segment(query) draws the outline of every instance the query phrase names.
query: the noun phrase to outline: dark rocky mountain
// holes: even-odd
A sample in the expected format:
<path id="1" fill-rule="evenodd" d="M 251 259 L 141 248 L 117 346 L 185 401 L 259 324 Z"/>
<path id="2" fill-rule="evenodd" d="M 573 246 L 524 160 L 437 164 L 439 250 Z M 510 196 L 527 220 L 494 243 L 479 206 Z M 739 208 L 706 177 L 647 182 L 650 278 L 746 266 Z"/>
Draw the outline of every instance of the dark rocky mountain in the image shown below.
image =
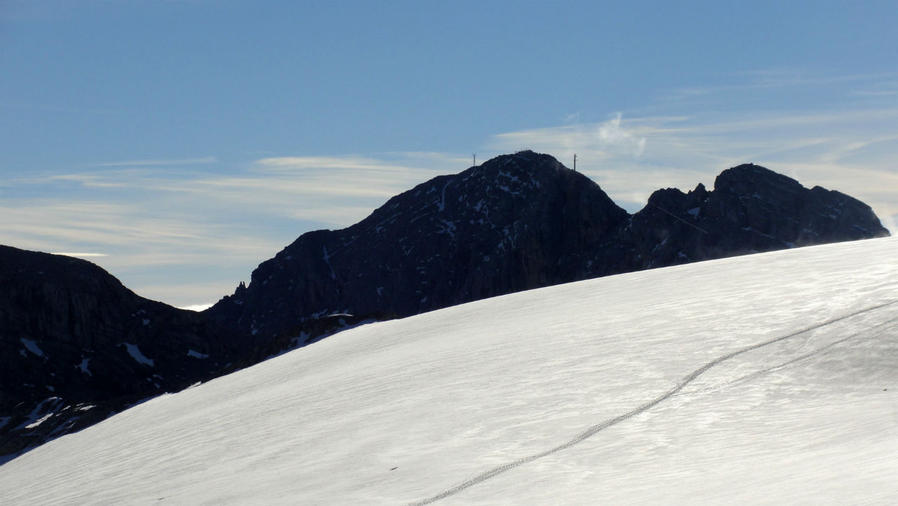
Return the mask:
<path id="1" fill-rule="evenodd" d="M 148 397 L 181 389 L 364 322 L 401 317 L 510 292 L 607 275 L 752 252 L 889 235 L 868 206 L 848 196 L 816 187 L 808 190 L 794 180 L 755 165 L 742 165 L 722 172 L 709 192 L 701 185 L 687 194 L 671 188 L 654 192 L 645 208 L 632 216 L 614 204 L 596 183 L 545 155 L 527 151 L 498 157 L 455 175 L 437 177 L 389 200 L 364 220 L 343 230 L 307 232 L 253 272 L 251 282 L 203 313 L 185 311 L 139 297 L 99 267 L 79 259 L 0 247 L 0 462 L 52 438 L 83 428 Z"/>
<path id="2" fill-rule="evenodd" d="M 79 259 L 0 246 L 0 460 L 59 435 L 90 425 L 141 400 L 164 392 L 177 390 L 226 371 L 227 363 L 237 357 L 237 335 L 198 313 L 181 310 L 137 296 L 104 270 L 89 262 Z"/>
<path id="3" fill-rule="evenodd" d="M 297 326 L 329 313 L 400 317 L 501 294 L 608 273 L 600 266 L 589 261 L 609 246 L 614 234 L 629 218 L 596 184 L 581 174 L 567 169 L 550 156 L 527 152 L 500 157 L 456 175 L 437 177 L 393 198 L 361 222 L 342 230 L 309 232 L 254 270 L 249 287 L 242 286 L 208 311 L 211 315 L 252 335 L 264 343 L 274 336 L 299 334 Z"/>
<path id="4" fill-rule="evenodd" d="M 506 293 L 606 275 L 746 253 L 889 235 L 869 206 L 846 195 L 818 187 L 808 190 L 795 180 L 750 163 L 729 169 L 718 175 L 713 192 L 700 185 L 686 195 L 675 188 L 655 191 L 645 208 L 632 216 L 614 204 L 597 184 L 547 155 L 525 151 L 498 157 L 454 175 L 437 177 L 393 198 L 361 222 L 340 231 L 321 230 L 304 234 L 253 272 L 249 286 L 242 286 L 207 311 L 213 318 L 252 336 L 257 346 L 285 346 L 289 337 L 303 334 L 305 325 L 328 313 L 344 313 L 376 319 L 405 316 Z"/>
<path id="5" fill-rule="evenodd" d="M 754 252 L 885 236 L 889 235 L 869 206 L 847 195 L 817 186 L 807 189 L 793 179 L 753 164 L 745 164 L 724 171 L 716 178 L 713 191 L 708 191 L 700 184 L 686 195 L 677 189 L 658 190 L 650 198 L 645 208 L 634 215 L 628 228 L 621 231 L 618 241 L 629 248 L 628 260 L 633 264 L 623 264 L 625 270 L 648 268 Z"/>

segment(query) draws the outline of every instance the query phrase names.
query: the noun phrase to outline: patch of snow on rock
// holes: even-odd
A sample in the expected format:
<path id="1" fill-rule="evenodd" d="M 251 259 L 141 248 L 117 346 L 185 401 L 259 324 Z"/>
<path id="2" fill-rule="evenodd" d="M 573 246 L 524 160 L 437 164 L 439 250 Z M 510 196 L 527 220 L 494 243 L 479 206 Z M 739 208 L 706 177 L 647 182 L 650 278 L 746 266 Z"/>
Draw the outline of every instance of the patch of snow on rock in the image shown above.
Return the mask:
<path id="1" fill-rule="evenodd" d="M 37 427 L 52 416 L 53 414 L 52 412 L 46 414 L 34 422 L 25 426 L 25 429 L 33 429 Z"/>
<path id="2" fill-rule="evenodd" d="M 138 346 L 130 343 L 123 343 L 127 350 L 127 351 L 132 358 L 139 363 L 153 367 L 154 365 L 154 360 L 151 359 L 142 354 Z"/>
<path id="3" fill-rule="evenodd" d="M 36 341 L 29 339 L 24 338 L 20 338 L 20 340 L 27 350 L 28 351 L 33 354 L 40 357 L 45 357 L 44 353 L 37 345 Z"/>
<path id="4" fill-rule="evenodd" d="M 196 351 L 192 349 L 189 349 L 186 356 L 199 359 L 207 359 L 210 355 L 202 353 Z"/>

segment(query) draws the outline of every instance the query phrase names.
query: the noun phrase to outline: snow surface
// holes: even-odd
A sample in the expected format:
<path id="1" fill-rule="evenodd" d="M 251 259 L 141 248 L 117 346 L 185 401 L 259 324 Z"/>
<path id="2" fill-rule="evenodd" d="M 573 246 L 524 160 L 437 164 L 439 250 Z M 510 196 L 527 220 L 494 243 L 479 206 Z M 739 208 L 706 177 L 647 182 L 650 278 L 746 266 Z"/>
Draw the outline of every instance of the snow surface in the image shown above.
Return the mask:
<path id="1" fill-rule="evenodd" d="M 53 413 L 48 413 L 43 416 L 35 421 L 25 426 L 26 429 L 33 429 L 37 427 L 52 416 L 53 416 Z"/>
<path id="2" fill-rule="evenodd" d="M 93 375 L 89 369 L 89 366 L 90 358 L 83 358 L 79 365 L 77 366 L 82 373 L 91 376 Z"/>
<path id="3" fill-rule="evenodd" d="M 39 347 L 36 341 L 34 340 L 24 338 L 20 338 L 20 340 L 27 350 L 33 354 L 39 357 L 44 357 L 45 355 L 43 351 Z"/>
<path id="4" fill-rule="evenodd" d="M 86 430 L 52 441 L 0 467 L 0 504 L 424 504 L 733 504 L 890 504 L 898 495 L 898 242 L 892 238 L 769 253 L 640 272 L 518 293 L 404 319 L 359 327 L 228 376 L 136 406 Z"/>
<path id="5" fill-rule="evenodd" d="M 155 361 L 147 357 L 142 353 L 137 345 L 129 343 L 123 343 L 127 350 L 127 351 L 132 358 L 139 363 L 153 367 Z"/>
<path id="6" fill-rule="evenodd" d="M 187 310 L 196 312 L 200 312 L 205 310 L 211 307 L 214 303 L 206 303 L 204 304 L 198 304 L 190 305 L 179 307 L 179 309 Z M 290 259 L 289 255 L 287 258 Z"/>
<path id="7" fill-rule="evenodd" d="M 198 352 L 192 349 L 189 349 L 186 356 L 199 359 L 207 359 L 210 355 L 199 352 Z"/>

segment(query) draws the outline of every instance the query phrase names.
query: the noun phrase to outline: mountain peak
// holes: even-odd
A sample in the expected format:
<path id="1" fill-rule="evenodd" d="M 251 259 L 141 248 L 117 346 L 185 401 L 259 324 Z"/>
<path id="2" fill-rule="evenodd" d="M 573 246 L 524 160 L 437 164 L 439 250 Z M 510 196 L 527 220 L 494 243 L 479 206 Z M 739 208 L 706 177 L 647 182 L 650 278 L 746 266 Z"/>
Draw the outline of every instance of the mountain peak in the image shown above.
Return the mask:
<path id="1" fill-rule="evenodd" d="M 551 155 L 539 153 L 529 150 L 525 150 L 512 154 L 499 155 L 454 176 L 465 180 L 470 177 L 480 177 L 484 182 L 494 180 L 500 184 L 502 178 L 514 179 L 518 177 L 525 177 L 529 183 L 530 188 L 540 189 L 542 183 L 549 183 L 551 179 L 568 176 L 576 173 L 566 167 Z M 582 182 L 596 185 L 586 177 Z"/>
<path id="2" fill-rule="evenodd" d="M 756 190 L 761 188 L 783 192 L 794 193 L 805 189 L 800 183 L 794 179 L 753 163 L 746 163 L 724 170 L 715 180 L 714 189 L 732 193 L 746 193 L 751 194 Z"/>
<path id="3" fill-rule="evenodd" d="M 494 164 L 505 165 L 512 165 L 517 164 L 529 169 L 540 169 L 548 167 L 557 168 L 565 167 L 552 155 L 542 153 L 538 153 L 528 149 L 516 152 L 517 153 L 499 155 L 487 161 L 482 165 L 490 165 Z"/>
<path id="4" fill-rule="evenodd" d="M 581 279 L 591 250 L 600 248 L 599 240 L 606 237 L 628 217 L 591 179 L 568 169 L 551 156 L 523 150 L 515 154 L 499 156 L 454 175 L 439 176 L 394 197 L 361 222 L 342 230 L 309 232 L 255 270 L 245 294 L 224 298 L 210 313 L 227 316 L 256 336 L 299 334 L 299 326 L 322 312 L 405 316 L 509 292 Z"/>

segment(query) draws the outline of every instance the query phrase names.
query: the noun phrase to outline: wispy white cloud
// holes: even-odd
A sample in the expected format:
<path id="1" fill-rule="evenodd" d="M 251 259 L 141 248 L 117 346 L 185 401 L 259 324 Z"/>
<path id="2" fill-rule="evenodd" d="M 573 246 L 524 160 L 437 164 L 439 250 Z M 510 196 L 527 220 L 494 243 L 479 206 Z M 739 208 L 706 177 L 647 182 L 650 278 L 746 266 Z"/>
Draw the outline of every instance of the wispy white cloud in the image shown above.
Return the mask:
<path id="1" fill-rule="evenodd" d="M 266 157 L 223 172 L 215 162 L 202 169 L 181 167 L 185 161 L 206 159 L 165 160 L 165 171 L 131 167 L 131 162 L 121 162 L 86 171 L 26 177 L 8 181 L 11 191 L 0 197 L 0 243 L 43 251 L 74 252 L 103 252 L 103 256 L 69 253 L 99 263 L 140 294 L 182 305 L 214 299 L 232 290 L 261 261 L 270 257 L 302 233 L 314 228 L 342 228 L 358 221 L 394 195 L 439 174 L 462 171 L 471 161 L 465 157 L 432 152 L 409 152 L 374 156 L 296 157 Z M 163 283 L 145 273 L 185 271 L 205 270 L 212 279 L 176 288 L 177 279 L 168 279 Z M 66 195 L 65 201 L 53 196 L 61 193 Z"/>
<path id="2" fill-rule="evenodd" d="M 268 157 L 252 162 L 242 171 L 235 174 L 219 175 L 202 174 L 186 177 L 160 179 L 130 180 L 132 184 L 138 184 L 146 191 L 166 193 L 172 199 L 179 200 L 187 198 L 214 206 L 239 206 L 264 215 L 318 222 L 329 227 L 345 227 L 363 218 L 390 197 L 439 174 L 461 170 L 463 158 L 433 153 L 392 153 L 382 159 L 354 156 L 336 157 Z"/>
<path id="3" fill-rule="evenodd" d="M 890 99 L 898 94 L 898 76 L 894 76 L 890 79 L 886 79 L 868 83 L 863 83 L 851 90 L 850 94 L 856 97 L 871 99 L 875 100 L 880 99 Z"/>
<path id="4" fill-rule="evenodd" d="M 204 157 L 172 159 L 141 159 L 118 161 L 102 162 L 89 164 L 89 166 L 100 167 L 148 167 L 171 166 L 178 166 L 216 163 L 218 161 L 216 157 L 212 156 L 206 156 Z"/>
<path id="5" fill-rule="evenodd" d="M 893 89 L 889 90 L 856 90 L 851 93 L 857 96 L 876 97 L 890 97 L 898 95 L 898 89 Z"/>
<path id="6" fill-rule="evenodd" d="M 722 78 L 718 83 L 678 87 L 661 95 L 663 100 L 677 102 L 685 100 L 698 99 L 708 106 L 715 97 L 735 97 L 737 101 L 745 97 L 747 92 L 779 93 L 784 91 L 831 88 L 838 90 L 854 87 L 879 89 L 884 83 L 894 83 L 898 74 L 894 72 L 886 73 L 843 74 L 827 73 L 809 69 L 794 68 L 770 68 L 736 72 Z"/>
<path id="7" fill-rule="evenodd" d="M 294 170 L 301 169 L 344 169 L 367 170 L 389 170 L 394 171 L 404 168 L 385 164 L 381 161 L 369 158 L 351 156 L 335 157 L 290 156 L 272 157 L 259 159 L 254 163 L 258 167 L 269 169 Z"/>
<path id="8" fill-rule="evenodd" d="M 52 252 L 52 254 L 83 258 L 96 258 L 109 256 L 105 253 L 87 252 Z"/>
<path id="9" fill-rule="evenodd" d="M 563 119 L 563 123 L 567 124 L 578 123 L 580 122 L 581 113 L 579 112 L 569 113 L 564 115 Z"/>
<path id="10" fill-rule="evenodd" d="M 576 151 L 580 169 L 595 180 L 616 200 L 632 211 L 638 209 L 654 189 L 670 186 L 688 190 L 700 181 L 709 186 L 720 171 L 740 163 L 755 162 L 796 178 L 807 186 L 819 185 L 850 194 L 870 204 L 884 221 L 898 211 L 898 167 L 893 160 L 898 148 L 898 107 L 867 107 L 808 112 L 798 111 L 763 111 L 737 116 L 725 114 L 625 118 L 618 116 L 600 123 L 560 126 L 504 133 L 494 137 L 491 146 L 499 150 L 514 150 L 524 146 L 555 154 L 567 162 Z"/>
<path id="11" fill-rule="evenodd" d="M 29 182 L 38 184 L 43 183 L 58 182 L 63 183 L 67 182 L 76 183 L 84 187 L 101 188 L 121 188 L 129 185 L 123 181 L 116 181 L 109 177 L 111 174 L 72 173 L 70 174 L 59 174 L 40 177 L 21 178 L 17 181 L 21 183 Z"/>
<path id="12" fill-rule="evenodd" d="M 238 177 L 200 181 L 200 189 L 204 185 L 220 188 L 227 187 L 254 187 L 260 190 L 289 193 L 295 195 L 334 197 L 358 197 L 385 198 L 448 170 L 458 170 L 458 157 L 441 159 L 431 153 L 426 154 L 414 153 L 415 158 L 423 159 L 423 163 L 409 164 L 409 154 L 400 159 L 379 159 L 352 156 L 340 157 L 271 157 L 258 160 L 252 164 L 248 173 Z"/>
<path id="13" fill-rule="evenodd" d="M 800 86 L 806 88 L 826 85 L 877 81 L 894 77 L 896 73 L 864 73 L 858 74 L 828 73 L 807 69 L 791 67 L 787 68 L 772 68 L 749 70 L 733 73 L 732 77 L 740 83 L 734 85 L 749 88 L 775 88 Z"/>
<path id="14" fill-rule="evenodd" d="M 288 243 L 292 234 L 275 237 L 264 223 L 248 223 L 235 220 L 226 223 L 204 216 L 190 215 L 197 210 L 186 204 L 176 208 L 154 203 L 152 194 L 147 200 L 128 202 L 96 202 L 74 199 L 61 203 L 51 198 L 10 202 L 0 201 L 0 212 L 5 218 L 0 224 L 0 243 L 32 250 L 54 252 L 88 259 L 109 271 L 138 293 L 171 303 L 186 304 L 215 298 L 231 290 L 240 279 L 245 279 L 258 261 L 271 256 Z M 211 270 L 210 275 L 219 279 L 217 292 L 203 292 L 201 288 L 186 290 L 174 288 L 181 276 L 174 273 L 186 272 L 188 277 Z M 155 284 L 173 283 L 167 292 L 148 290 Z"/>
<path id="15" fill-rule="evenodd" d="M 496 135 L 488 145 L 493 150 L 503 152 L 528 148 L 552 153 L 566 160 L 572 157 L 574 153 L 581 155 L 587 154 L 594 159 L 605 160 L 622 157 L 637 159 L 645 152 L 647 140 L 639 127 L 624 126 L 622 114 L 618 113 L 613 117 L 601 123 L 568 125 L 503 133 Z"/>

